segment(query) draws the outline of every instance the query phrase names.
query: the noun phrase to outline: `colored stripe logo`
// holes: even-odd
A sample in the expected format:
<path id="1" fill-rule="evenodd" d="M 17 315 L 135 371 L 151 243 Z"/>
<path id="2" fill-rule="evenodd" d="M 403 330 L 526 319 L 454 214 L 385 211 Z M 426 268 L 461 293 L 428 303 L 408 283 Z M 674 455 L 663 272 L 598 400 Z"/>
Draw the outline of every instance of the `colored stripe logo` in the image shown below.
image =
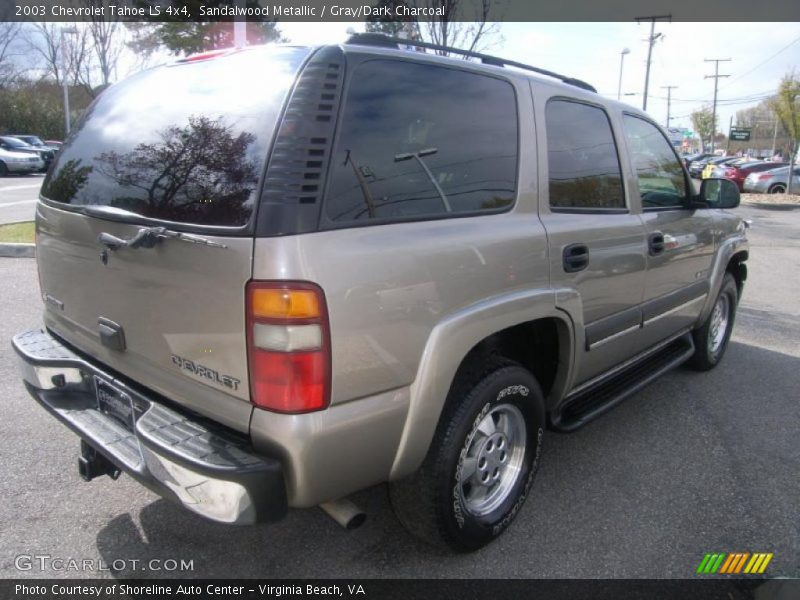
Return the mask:
<path id="1" fill-rule="evenodd" d="M 734 553 L 706 553 L 696 571 L 697 574 L 763 574 L 767 567 L 773 557 L 773 553 L 761 553 L 738 552 Z"/>

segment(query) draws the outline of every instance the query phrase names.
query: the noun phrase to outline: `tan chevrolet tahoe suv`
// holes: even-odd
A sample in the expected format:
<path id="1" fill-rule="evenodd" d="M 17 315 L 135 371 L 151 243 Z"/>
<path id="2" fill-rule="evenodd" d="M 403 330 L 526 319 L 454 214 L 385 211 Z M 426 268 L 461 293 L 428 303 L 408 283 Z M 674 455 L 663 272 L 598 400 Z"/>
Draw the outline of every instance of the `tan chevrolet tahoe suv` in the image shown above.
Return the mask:
<path id="1" fill-rule="evenodd" d="M 358 490 L 387 481 L 396 515 L 415 536 L 462 551 L 477 549 L 504 532 L 530 493 L 547 430 L 572 431 L 611 408 L 661 374 L 685 361 L 702 370 L 713 368 L 725 352 L 746 273 L 747 245 L 743 220 L 726 211 L 740 201 L 734 183 L 707 179 L 697 193 L 663 130 L 645 113 L 602 97 L 586 82 L 474 52 L 454 59 L 390 38 L 361 34 L 342 45 L 318 47 L 254 47 L 196 55 L 136 75 L 102 93 L 64 145 L 42 187 L 36 220 L 37 256 L 44 311 L 44 326 L 14 337 L 26 387 L 35 400 L 82 439 L 79 469 L 84 478 L 124 473 L 209 520 L 239 525 L 281 519 L 289 507 L 330 506 Z"/>

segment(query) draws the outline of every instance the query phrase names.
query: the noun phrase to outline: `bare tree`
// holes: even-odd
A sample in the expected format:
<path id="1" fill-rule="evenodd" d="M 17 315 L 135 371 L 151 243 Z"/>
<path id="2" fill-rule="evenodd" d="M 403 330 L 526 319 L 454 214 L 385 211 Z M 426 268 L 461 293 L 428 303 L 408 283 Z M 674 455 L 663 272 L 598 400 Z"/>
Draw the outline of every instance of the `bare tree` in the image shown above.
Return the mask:
<path id="1" fill-rule="evenodd" d="M 793 71 L 784 76 L 781 82 L 776 95 L 772 100 L 771 104 L 790 140 L 789 172 L 786 193 L 793 194 L 793 177 L 795 161 L 800 145 L 800 77 Z"/>
<path id="2" fill-rule="evenodd" d="M 492 44 L 492 38 L 500 34 L 497 24 L 490 21 L 499 17 L 495 13 L 500 3 L 496 0 L 417 0 L 411 4 L 419 6 L 440 7 L 444 10 L 442 15 L 418 25 L 423 38 L 435 44 L 454 47 L 471 51 L 480 51 Z M 446 54 L 446 51 L 439 51 L 438 54 Z"/>
<path id="3" fill-rule="evenodd" d="M 65 79 L 70 84 L 74 85 L 78 83 L 87 60 L 89 46 L 87 28 L 55 23 L 35 23 L 30 30 L 27 39 L 28 46 L 39 67 L 44 73 L 45 77 L 52 77 L 58 85 L 62 85 Z M 74 28 L 75 33 L 65 34 L 65 30 Z"/>
<path id="4" fill-rule="evenodd" d="M 0 88 L 5 87 L 15 79 L 18 73 L 18 68 L 14 60 L 17 55 L 16 44 L 22 27 L 20 23 L 12 22 L 0 22 Z"/>
<path id="5" fill-rule="evenodd" d="M 97 63 L 97 68 L 100 74 L 100 84 L 104 87 L 110 83 L 116 71 L 117 64 L 124 47 L 122 37 L 124 32 L 119 22 L 101 21 L 91 21 L 88 25 L 89 34 L 93 56 Z"/>

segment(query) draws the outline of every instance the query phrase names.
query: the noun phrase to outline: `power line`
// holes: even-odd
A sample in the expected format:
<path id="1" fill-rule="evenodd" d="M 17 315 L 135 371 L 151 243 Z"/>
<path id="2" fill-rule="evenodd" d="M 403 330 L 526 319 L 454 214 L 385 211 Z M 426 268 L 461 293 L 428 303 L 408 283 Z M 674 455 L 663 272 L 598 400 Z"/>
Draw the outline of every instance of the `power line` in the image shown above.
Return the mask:
<path id="1" fill-rule="evenodd" d="M 773 90 L 766 90 L 764 91 L 758 92 L 744 96 L 726 98 L 718 100 L 719 103 L 731 101 L 748 101 L 748 100 L 771 95 L 774 95 L 775 91 Z M 708 98 L 696 98 L 692 99 L 671 97 L 672 102 L 681 102 L 704 103 L 709 101 Z M 651 98 L 663 100 L 667 99 L 665 95 L 664 97 L 658 96 L 651 96 Z"/>
<path id="2" fill-rule="evenodd" d="M 714 138 L 716 134 L 716 112 L 717 104 L 718 82 L 721 77 L 728 77 L 731 75 L 719 75 L 719 62 L 730 62 L 732 59 L 704 59 L 704 62 L 715 62 L 715 75 L 706 75 L 704 79 L 713 78 L 714 80 L 714 93 L 712 109 L 712 124 L 711 147 L 711 152 L 713 155 L 714 149 Z"/>
<path id="3" fill-rule="evenodd" d="M 771 60 L 776 57 L 780 54 L 799 41 L 800 41 L 800 37 L 798 37 L 771 56 L 744 73 L 743 73 L 732 79 L 720 88 L 727 87 L 740 79 L 751 73 Z"/>

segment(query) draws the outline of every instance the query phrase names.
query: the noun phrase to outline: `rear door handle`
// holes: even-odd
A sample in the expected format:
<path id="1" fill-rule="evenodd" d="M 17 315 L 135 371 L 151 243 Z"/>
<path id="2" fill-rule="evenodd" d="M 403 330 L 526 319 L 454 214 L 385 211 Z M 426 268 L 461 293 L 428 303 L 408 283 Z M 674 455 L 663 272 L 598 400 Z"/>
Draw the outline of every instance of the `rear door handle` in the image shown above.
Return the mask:
<path id="1" fill-rule="evenodd" d="M 589 262 L 589 252 L 588 248 L 585 244 L 575 243 L 565 247 L 562 254 L 564 271 L 568 273 L 581 271 L 587 267 Z"/>
<path id="2" fill-rule="evenodd" d="M 652 232 L 648 237 L 648 243 L 649 255 L 654 256 L 659 255 L 663 253 L 665 249 L 665 243 L 664 234 L 660 232 Z"/>

